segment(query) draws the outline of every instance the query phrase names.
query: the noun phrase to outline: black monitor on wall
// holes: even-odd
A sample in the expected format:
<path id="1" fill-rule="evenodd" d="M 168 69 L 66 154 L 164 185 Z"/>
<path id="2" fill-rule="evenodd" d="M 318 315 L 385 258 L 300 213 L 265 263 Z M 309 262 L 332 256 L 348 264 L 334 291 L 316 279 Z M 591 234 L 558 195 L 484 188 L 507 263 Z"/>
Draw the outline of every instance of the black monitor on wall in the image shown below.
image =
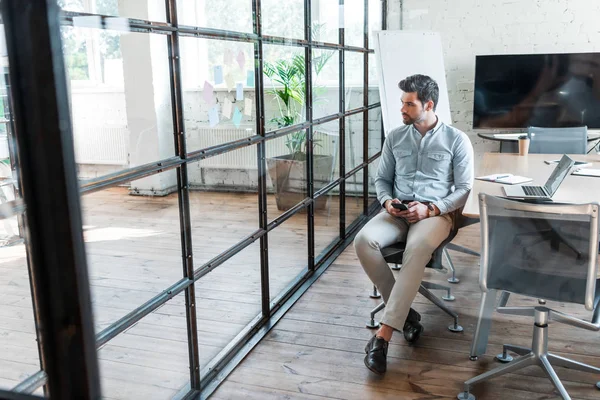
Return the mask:
<path id="1" fill-rule="evenodd" d="M 570 53 L 565 54 L 495 55 L 486 55 L 476 56 L 474 97 L 473 128 L 491 128 L 495 129 L 510 128 L 526 128 L 530 126 L 549 127 L 559 127 L 586 126 L 590 129 L 600 129 L 600 53 Z"/>

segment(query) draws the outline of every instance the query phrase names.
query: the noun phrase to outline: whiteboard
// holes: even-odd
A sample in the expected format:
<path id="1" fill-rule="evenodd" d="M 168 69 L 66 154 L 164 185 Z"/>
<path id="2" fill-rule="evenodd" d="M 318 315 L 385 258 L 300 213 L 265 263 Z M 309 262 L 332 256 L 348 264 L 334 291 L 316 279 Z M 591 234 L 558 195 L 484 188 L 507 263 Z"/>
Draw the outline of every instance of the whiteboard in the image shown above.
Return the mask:
<path id="1" fill-rule="evenodd" d="M 414 74 L 428 75 L 436 81 L 439 87 L 439 98 L 436 113 L 440 120 L 449 125 L 452 125 L 441 40 L 439 32 L 407 31 L 376 31 L 374 36 L 383 122 L 385 135 L 395 128 L 403 125 L 401 111 L 401 92 L 397 84 L 403 79 Z"/>

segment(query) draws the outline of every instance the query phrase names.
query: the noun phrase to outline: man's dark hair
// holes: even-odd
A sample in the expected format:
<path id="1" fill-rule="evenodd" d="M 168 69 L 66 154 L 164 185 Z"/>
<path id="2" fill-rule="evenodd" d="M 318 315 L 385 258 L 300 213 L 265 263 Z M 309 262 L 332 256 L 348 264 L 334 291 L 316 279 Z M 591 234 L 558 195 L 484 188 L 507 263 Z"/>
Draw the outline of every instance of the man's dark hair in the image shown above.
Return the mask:
<path id="1" fill-rule="evenodd" d="M 424 75 L 417 74 L 408 77 L 400 81 L 398 85 L 401 90 L 406 93 L 412 92 L 416 92 L 418 98 L 423 105 L 430 100 L 434 102 L 433 111 L 435 111 L 437 107 L 439 95 L 439 88 L 436 82 L 431 77 Z"/>

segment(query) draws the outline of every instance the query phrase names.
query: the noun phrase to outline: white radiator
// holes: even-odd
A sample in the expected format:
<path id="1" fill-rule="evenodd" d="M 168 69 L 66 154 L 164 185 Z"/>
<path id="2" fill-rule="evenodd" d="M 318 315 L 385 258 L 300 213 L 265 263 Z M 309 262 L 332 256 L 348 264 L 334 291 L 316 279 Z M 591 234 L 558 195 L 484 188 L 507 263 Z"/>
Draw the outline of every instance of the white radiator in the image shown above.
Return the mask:
<path id="1" fill-rule="evenodd" d="M 246 127 L 246 130 L 243 126 L 239 129 L 216 128 L 202 128 L 191 131 L 187 138 L 187 145 L 188 151 L 191 151 L 226 143 L 249 137 L 254 135 L 253 127 Z M 200 162 L 200 167 L 219 168 L 244 169 L 257 169 L 257 155 L 256 146 L 250 146 L 244 148 L 209 158 Z M 318 139 L 318 143 L 314 149 L 315 154 L 330 155 L 336 155 L 337 137 L 320 133 L 315 133 L 315 139 Z M 289 154 L 289 150 L 285 145 L 285 137 L 266 141 L 266 149 L 267 157 L 272 157 Z"/>
<path id="2" fill-rule="evenodd" d="M 80 164 L 126 165 L 128 164 L 128 141 L 129 133 L 126 126 L 116 126 L 97 124 L 76 123 L 73 128 L 75 153 L 76 162 Z"/>

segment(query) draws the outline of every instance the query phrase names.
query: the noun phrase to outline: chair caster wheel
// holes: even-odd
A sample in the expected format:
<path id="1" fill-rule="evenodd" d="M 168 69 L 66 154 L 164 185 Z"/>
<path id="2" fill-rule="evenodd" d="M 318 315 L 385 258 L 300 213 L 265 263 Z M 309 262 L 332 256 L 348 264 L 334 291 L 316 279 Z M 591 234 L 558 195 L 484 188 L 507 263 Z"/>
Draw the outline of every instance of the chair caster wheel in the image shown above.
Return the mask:
<path id="1" fill-rule="evenodd" d="M 460 279 L 455 277 L 450 277 L 452 278 L 448 278 L 447 280 L 449 283 L 456 284 L 460 282 Z"/>
<path id="2" fill-rule="evenodd" d="M 508 363 L 512 361 L 513 361 L 513 357 L 508 354 L 504 355 L 503 353 L 499 354 L 494 358 L 498 361 L 502 363 Z"/>
<path id="3" fill-rule="evenodd" d="M 455 300 L 455 296 L 451 295 L 444 295 L 443 297 L 442 295 L 442 299 L 445 301 L 449 301 L 450 302 Z"/>
<path id="4" fill-rule="evenodd" d="M 467 392 L 462 392 L 457 395 L 457 399 L 460 400 L 474 400 L 476 399 L 475 396 Z"/>
<path id="5" fill-rule="evenodd" d="M 471 356 L 469 357 L 470 361 L 476 361 L 478 360 L 478 356 Z"/>
<path id="6" fill-rule="evenodd" d="M 380 327 L 380 323 L 378 322 L 371 321 L 367 323 L 366 322 L 366 327 L 370 329 L 376 329 Z"/>
<path id="7" fill-rule="evenodd" d="M 464 330 L 462 326 L 458 324 L 452 324 L 448 326 L 448 330 L 455 333 L 463 332 L 463 330 Z"/>
<path id="8" fill-rule="evenodd" d="M 377 299 L 381 298 L 381 295 L 379 294 L 370 294 L 369 297 L 373 299 Z"/>

